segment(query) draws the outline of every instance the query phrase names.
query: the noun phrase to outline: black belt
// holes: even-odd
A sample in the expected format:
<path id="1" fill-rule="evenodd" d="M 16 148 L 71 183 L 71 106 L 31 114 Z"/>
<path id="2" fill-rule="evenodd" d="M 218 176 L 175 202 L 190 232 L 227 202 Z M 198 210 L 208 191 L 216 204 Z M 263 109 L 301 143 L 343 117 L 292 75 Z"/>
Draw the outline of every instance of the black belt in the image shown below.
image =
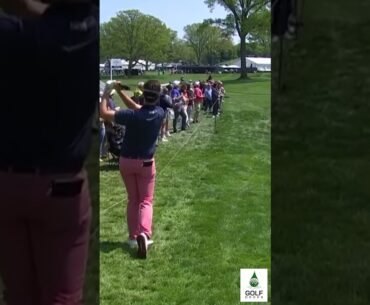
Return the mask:
<path id="1" fill-rule="evenodd" d="M 14 173 L 21 174 L 32 174 L 37 175 L 54 174 L 73 173 L 77 173 L 82 170 L 82 165 L 80 166 L 76 166 L 70 167 L 72 166 L 61 167 L 49 166 L 51 167 L 41 166 L 17 165 L 6 165 L 0 164 L 0 172 Z"/>
<path id="2" fill-rule="evenodd" d="M 131 156 L 121 155 L 122 158 L 132 159 L 136 159 L 143 160 L 152 159 L 153 157 L 153 155 L 149 156 Z"/>

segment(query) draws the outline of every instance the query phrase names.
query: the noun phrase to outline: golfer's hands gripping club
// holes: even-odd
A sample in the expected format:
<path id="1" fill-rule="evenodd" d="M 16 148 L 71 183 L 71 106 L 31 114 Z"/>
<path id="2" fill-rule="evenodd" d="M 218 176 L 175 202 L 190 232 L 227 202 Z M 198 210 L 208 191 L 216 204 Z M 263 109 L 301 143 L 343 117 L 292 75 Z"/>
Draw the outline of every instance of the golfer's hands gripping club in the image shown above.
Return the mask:
<path id="1" fill-rule="evenodd" d="M 121 84 L 121 82 L 119 81 L 113 80 L 109 80 L 108 82 L 107 80 L 104 90 L 104 94 L 110 93 L 114 88 L 117 91 L 125 90 L 129 91 L 130 89 L 130 87 L 126 85 Z"/>
<path id="2" fill-rule="evenodd" d="M 114 89 L 119 90 L 124 90 L 129 91 L 130 89 L 130 87 L 121 83 L 120 81 L 115 81 L 114 85 Z"/>

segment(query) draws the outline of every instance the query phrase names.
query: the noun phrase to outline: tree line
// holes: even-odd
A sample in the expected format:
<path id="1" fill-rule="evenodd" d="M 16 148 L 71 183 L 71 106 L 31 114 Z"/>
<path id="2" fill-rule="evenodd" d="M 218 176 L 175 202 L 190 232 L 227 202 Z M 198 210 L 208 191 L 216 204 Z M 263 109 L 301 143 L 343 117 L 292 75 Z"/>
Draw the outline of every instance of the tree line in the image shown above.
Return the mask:
<path id="1" fill-rule="evenodd" d="M 270 55 L 270 16 L 269 1 L 261 0 L 248 0 L 244 1 L 234 0 L 206 0 L 205 2 L 211 9 L 217 4 L 222 5 L 229 13 L 225 19 L 207 19 L 200 23 L 196 23 L 185 26 L 184 30 L 185 34 L 183 39 L 178 38 L 176 31 L 169 28 L 160 20 L 153 16 L 144 14 L 137 10 L 131 10 L 121 11 L 108 22 L 101 24 L 100 31 L 100 53 L 101 61 L 111 58 L 125 58 L 128 62 L 130 71 L 140 59 L 149 62 L 159 63 L 166 62 L 177 62 L 181 61 L 188 64 L 211 65 L 241 57 L 241 77 L 247 77 L 245 62 L 246 55 L 266 56 Z M 234 46 L 232 38 L 236 31 L 240 39 L 240 43 Z"/>

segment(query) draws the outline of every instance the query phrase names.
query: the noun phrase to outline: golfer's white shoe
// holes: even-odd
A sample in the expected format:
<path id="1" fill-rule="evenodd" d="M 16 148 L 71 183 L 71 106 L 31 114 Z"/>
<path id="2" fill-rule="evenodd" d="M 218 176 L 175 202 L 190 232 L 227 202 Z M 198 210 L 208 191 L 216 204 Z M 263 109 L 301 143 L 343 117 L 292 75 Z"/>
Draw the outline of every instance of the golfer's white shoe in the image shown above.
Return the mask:
<path id="1" fill-rule="evenodd" d="M 130 248 L 134 248 L 138 246 L 137 240 L 135 239 L 130 239 L 125 242 Z M 149 246 L 153 244 L 154 242 L 153 240 L 149 239 L 147 241 L 147 245 Z"/>
<path id="2" fill-rule="evenodd" d="M 138 258 L 146 259 L 147 258 L 148 242 L 147 235 L 146 237 L 145 233 L 141 233 L 137 238 L 138 250 Z"/>
<path id="3" fill-rule="evenodd" d="M 137 241 L 134 239 L 130 239 L 126 241 L 126 244 L 131 248 L 133 248 L 137 246 Z"/>

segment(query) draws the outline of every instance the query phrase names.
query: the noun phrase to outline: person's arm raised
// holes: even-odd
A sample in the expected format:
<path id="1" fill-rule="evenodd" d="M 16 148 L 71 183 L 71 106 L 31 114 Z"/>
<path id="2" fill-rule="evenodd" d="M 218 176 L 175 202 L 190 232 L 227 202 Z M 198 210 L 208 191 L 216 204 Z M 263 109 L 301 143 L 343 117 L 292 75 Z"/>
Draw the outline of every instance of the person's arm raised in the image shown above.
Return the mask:
<path id="1" fill-rule="evenodd" d="M 107 103 L 109 99 L 109 94 L 110 92 L 111 91 L 106 89 L 103 94 L 100 105 L 100 116 L 105 120 L 110 122 L 114 122 L 115 116 L 115 111 L 108 109 Z"/>
<path id="2" fill-rule="evenodd" d="M 125 86 L 124 86 L 119 82 L 115 82 L 114 87 L 116 90 L 121 99 L 127 107 L 127 108 L 131 109 L 136 110 L 140 109 L 142 106 L 138 104 L 134 101 L 124 92 Z"/>

